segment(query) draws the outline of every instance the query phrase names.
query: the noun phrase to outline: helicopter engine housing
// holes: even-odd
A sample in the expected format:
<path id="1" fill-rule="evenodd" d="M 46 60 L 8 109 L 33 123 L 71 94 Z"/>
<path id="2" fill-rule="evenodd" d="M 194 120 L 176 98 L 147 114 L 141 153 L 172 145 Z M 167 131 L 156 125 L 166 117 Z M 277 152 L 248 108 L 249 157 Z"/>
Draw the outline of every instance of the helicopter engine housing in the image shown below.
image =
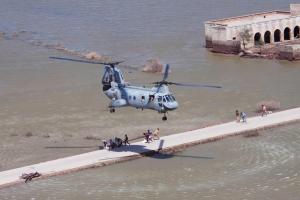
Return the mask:
<path id="1" fill-rule="evenodd" d="M 118 89 L 118 84 L 114 82 L 111 82 L 111 86 L 108 90 L 104 91 L 104 94 L 111 99 L 121 99 L 121 92 L 119 88 Z"/>
<path id="2" fill-rule="evenodd" d="M 127 105 L 127 101 L 126 100 L 122 98 L 121 90 L 118 88 L 116 83 L 114 82 L 112 82 L 111 85 L 112 87 L 104 92 L 110 99 L 112 99 L 111 103 L 110 104 L 111 107 L 120 107 L 125 106 Z"/>
<path id="3" fill-rule="evenodd" d="M 121 91 L 117 88 L 110 88 L 110 89 L 104 92 L 106 96 L 110 98 L 111 99 L 121 99 Z"/>

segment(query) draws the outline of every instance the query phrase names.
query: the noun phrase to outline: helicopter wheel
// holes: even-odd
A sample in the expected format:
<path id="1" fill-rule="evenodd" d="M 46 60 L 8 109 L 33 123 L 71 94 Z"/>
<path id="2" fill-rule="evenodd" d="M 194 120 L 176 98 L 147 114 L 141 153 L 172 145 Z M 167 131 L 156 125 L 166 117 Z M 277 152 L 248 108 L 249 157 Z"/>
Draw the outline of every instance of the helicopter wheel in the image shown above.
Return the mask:
<path id="1" fill-rule="evenodd" d="M 163 121 L 166 121 L 167 119 L 167 117 L 165 113 L 164 116 L 162 118 Z"/>
<path id="2" fill-rule="evenodd" d="M 114 108 L 110 108 L 110 113 L 114 113 L 115 111 L 115 109 Z"/>

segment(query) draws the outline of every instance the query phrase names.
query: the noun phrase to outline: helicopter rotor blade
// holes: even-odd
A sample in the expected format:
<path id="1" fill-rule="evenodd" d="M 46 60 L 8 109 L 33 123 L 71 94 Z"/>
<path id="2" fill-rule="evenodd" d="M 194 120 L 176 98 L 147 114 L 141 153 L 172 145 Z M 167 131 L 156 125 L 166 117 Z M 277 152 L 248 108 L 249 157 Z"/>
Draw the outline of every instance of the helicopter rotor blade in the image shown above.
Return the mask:
<path id="1" fill-rule="evenodd" d="M 57 57 L 51 56 L 48 58 L 52 59 L 63 60 L 70 61 L 79 62 L 93 64 L 103 64 L 102 62 L 92 61 L 80 59 L 67 58 L 63 57 Z"/>
<path id="2" fill-rule="evenodd" d="M 166 65 L 163 78 L 162 80 L 157 82 L 153 82 L 152 84 L 155 84 L 157 87 L 157 92 L 155 93 L 159 92 L 159 91 L 163 84 L 164 85 L 169 83 L 165 80 L 168 78 L 168 77 L 170 65 L 168 64 L 166 64 Z"/>
<path id="3" fill-rule="evenodd" d="M 169 70 L 170 67 L 169 64 L 166 64 L 166 65 L 163 78 L 162 82 L 166 80 L 168 78 Z"/>
<path id="4" fill-rule="evenodd" d="M 213 85 L 200 84 L 186 83 L 168 82 L 170 81 L 161 81 L 159 82 L 152 82 L 152 84 L 154 84 L 158 86 L 158 87 L 162 87 L 160 86 L 164 84 L 167 85 L 173 85 L 187 87 L 193 87 L 204 88 L 202 87 L 209 88 L 222 88 L 221 86 Z"/>
<path id="5" fill-rule="evenodd" d="M 157 81 L 159 82 L 153 82 L 149 84 L 159 85 L 163 83 L 163 81 Z"/>
<path id="6" fill-rule="evenodd" d="M 202 87 L 207 88 L 222 88 L 221 86 L 213 85 L 200 84 L 184 83 L 168 82 L 167 83 L 167 84 L 172 85 L 187 87 L 193 87 L 204 88 Z"/>
<path id="7" fill-rule="evenodd" d="M 156 94 L 157 93 L 158 93 L 160 89 L 163 84 L 161 83 L 160 83 L 157 88 Z"/>
<path id="8" fill-rule="evenodd" d="M 108 65 L 112 67 L 121 63 L 125 61 L 108 62 L 92 61 L 91 60 L 79 59 L 70 58 L 60 57 L 51 56 L 48 58 L 53 59 L 61 60 L 70 61 L 79 62 L 91 64 L 97 64 Z"/>

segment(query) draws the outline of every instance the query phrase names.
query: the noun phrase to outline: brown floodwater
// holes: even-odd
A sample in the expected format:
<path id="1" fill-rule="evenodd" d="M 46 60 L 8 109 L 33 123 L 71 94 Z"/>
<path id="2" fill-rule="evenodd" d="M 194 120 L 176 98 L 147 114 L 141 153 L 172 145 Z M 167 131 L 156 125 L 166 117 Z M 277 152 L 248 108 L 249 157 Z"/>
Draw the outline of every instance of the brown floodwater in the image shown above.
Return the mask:
<path id="1" fill-rule="evenodd" d="M 70 174 L 37 181 L 27 184 L 20 185 L 2 190 L 0 196 L 4 199 L 63 199 L 67 200 L 76 199 L 155 199 L 251 199 L 284 199 L 295 200 L 299 199 L 300 175 L 299 165 L 300 161 L 300 128 L 299 123 L 274 130 L 260 131 L 259 136 L 249 138 L 238 136 L 211 143 L 196 146 L 172 155 L 160 155 L 138 159 L 133 161 Z"/>
<path id="2" fill-rule="evenodd" d="M 281 103 L 281 110 L 299 106 L 300 98 L 300 71 L 299 62 L 240 58 L 236 56 L 209 53 L 203 46 L 203 24 L 205 20 L 267 10 L 288 9 L 288 2 L 275 0 L 268 3 L 257 1 L 231 1 L 230 5 L 222 1 L 133 1 L 92 1 L 86 2 L 54 1 L 37 3 L 30 1 L 26 2 L 2 1 L 0 9 L 0 31 L 5 33 L 7 37 L 0 39 L 0 171 L 75 154 L 96 150 L 101 139 L 128 134 L 129 138 L 139 137 L 144 130 L 160 127 L 162 136 L 233 120 L 236 109 L 246 111 L 248 115 L 255 115 L 256 103 L 270 99 Z M 127 197 L 134 199 L 220 199 L 296 199 L 299 195 L 299 123 L 263 132 L 258 137 L 246 138 L 239 136 L 212 143 L 196 146 L 180 153 L 140 159 L 130 162 L 53 178 L 1 190 L 0 199 L 91 199 L 108 198 L 119 199 Z M 163 122 L 159 113 L 147 110 L 142 111 L 131 108 L 121 108 L 111 115 L 107 108 L 109 101 L 102 92 L 100 82 L 103 70 L 101 66 L 80 63 L 51 60 L 49 56 L 70 56 L 65 52 L 60 52 L 48 47 L 54 44 L 59 44 L 71 50 L 82 52 L 94 51 L 120 59 L 139 70 L 122 69 L 126 80 L 132 83 L 149 83 L 162 79 L 161 74 L 148 74 L 141 72 L 141 66 L 148 58 L 158 58 L 164 63 L 170 63 L 172 72 L 169 77 L 170 81 L 189 82 L 222 85 L 223 89 L 194 89 L 170 87 L 179 103 L 179 109 L 168 114 L 168 121 Z"/>
<path id="3" fill-rule="evenodd" d="M 53 61 L 48 59 L 48 55 L 58 53 L 43 48 L 32 46 L 23 42 L 11 40 L 3 40 L 0 45 L 6 49 L 1 60 L 0 79 L 3 83 L 1 89 L 0 125 L 2 138 L 1 143 L 1 166 L 2 170 L 73 154 L 97 149 L 100 140 L 89 140 L 85 138 L 99 139 L 115 136 L 123 136 L 126 132 L 131 138 L 139 136 L 145 129 L 160 127 L 162 135 L 170 134 L 198 128 L 204 126 L 232 120 L 235 109 L 243 110 L 253 116 L 257 103 L 263 100 L 273 100 L 281 102 L 281 109 L 297 106 L 300 95 L 298 91 L 300 69 L 293 63 L 268 60 L 241 59 L 237 57 L 207 54 L 211 62 L 208 68 L 204 66 L 185 69 L 177 67 L 173 69 L 169 80 L 209 83 L 222 85 L 223 89 L 218 90 L 175 88 L 171 87 L 180 105 L 178 110 L 169 113 L 169 119 L 166 123 L 161 120 L 161 115 L 153 111 L 146 110 L 142 111 L 131 108 L 120 108 L 113 114 L 109 113 L 107 107 L 109 100 L 103 95 L 99 81 L 103 70 L 98 66 L 79 63 Z M 130 82 L 150 82 L 161 78 L 161 74 L 147 74 L 133 70 L 129 73 L 125 69 L 125 78 Z M 49 147 L 63 147 L 61 148 L 47 148 Z M 34 153 L 38 150 L 38 154 Z"/>

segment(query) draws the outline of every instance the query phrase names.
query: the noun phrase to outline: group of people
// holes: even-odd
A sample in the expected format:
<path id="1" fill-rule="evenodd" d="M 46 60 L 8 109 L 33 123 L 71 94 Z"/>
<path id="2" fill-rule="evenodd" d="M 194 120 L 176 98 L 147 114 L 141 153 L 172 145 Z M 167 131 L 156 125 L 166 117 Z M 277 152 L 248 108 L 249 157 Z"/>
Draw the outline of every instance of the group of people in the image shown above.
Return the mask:
<path id="1" fill-rule="evenodd" d="M 106 149 L 113 149 L 117 147 L 121 147 L 123 145 L 130 145 L 129 140 L 127 134 L 125 134 L 124 139 L 123 141 L 121 138 L 116 137 L 113 139 L 109 139 L 108 141 L 106 140 L 102 140 L 103 144 L 103 148 Z"/>
<path id="2" fill-rule="evenodd" d="M 150 129 L 146 130 L 148 131 L 143 133 L 144 137 L 144 142 L 147 143 L 154 142 L 152 141 L 161 139 L 159 137 L 159 128 L 156 128 L 154 132 L 150 131 Z"/>
<path id="3" fill-rule="evenodd" d="M 105 149 L 109 149 L 107 150 L 113 149 L 119 147 L 120 147 L 123 145 L 130 145 L 129 140 L 127 134 L 126 135 L 125 133 L 123 141 L 121 138 L 116 137 L 113 139 L 106 140 L 102 140 L 104 150 Z M 154 140 L 158 140 L 160 139 L 159 134 L 159 128 L 156 128 L 154 132 L 152 132 L 149 128 L 146 133 L 145 131 L 143 134 L 144 136 L 144 142 L 147 143 L 153 142 Z M 98 148 L 103 148 L 101 147 L 100 147 Z"/>
<path id="4" fill-rule="evenodd" d="M 243 123 L 246 123 L 247 122 L 246 118 L 247 116 L 245 112 L 239 112 L 237 109 L 236 112 L 236 122 L 241 122 L 241 119 Z"/>
<path id="5" fill-rule="evenodd" d="M 237 109 L 236 112 L 236 122 L 241 122 L 241 119 L 243 123 L 244 123 L 248 122 L 246 120 L 246 113 L 244 112 L 239 112 Z M 269 110 L 268 112 L 266 105 L 261 105 L 261 115 L 262 117 L 267 116 L 270 112 Z"/>

